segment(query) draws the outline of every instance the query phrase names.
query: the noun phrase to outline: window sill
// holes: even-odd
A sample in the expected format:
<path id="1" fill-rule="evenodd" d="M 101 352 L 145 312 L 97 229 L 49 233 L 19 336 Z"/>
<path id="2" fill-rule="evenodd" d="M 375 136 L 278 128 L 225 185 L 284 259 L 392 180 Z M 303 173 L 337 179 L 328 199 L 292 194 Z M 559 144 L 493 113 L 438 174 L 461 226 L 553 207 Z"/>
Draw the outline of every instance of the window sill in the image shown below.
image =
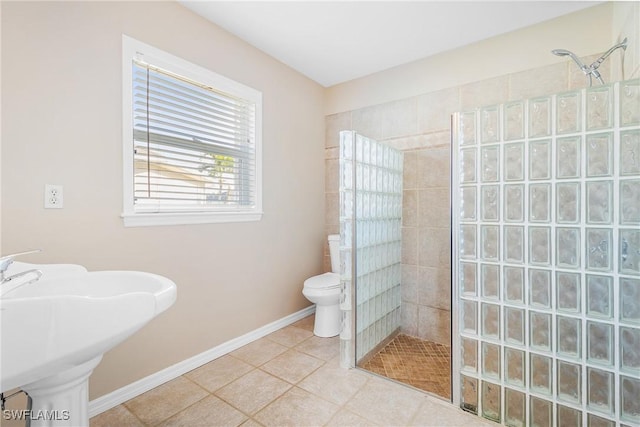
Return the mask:
<path id="1" fill-rule="evenodd" d="M 201 212 L 196 212 L 192 213 L 150 213 L 122 214 L 123 221 L 125 227 L 157 226 L 220 223 L 247 222 L 261 220 L 262 212 L 223 213 Z"/>

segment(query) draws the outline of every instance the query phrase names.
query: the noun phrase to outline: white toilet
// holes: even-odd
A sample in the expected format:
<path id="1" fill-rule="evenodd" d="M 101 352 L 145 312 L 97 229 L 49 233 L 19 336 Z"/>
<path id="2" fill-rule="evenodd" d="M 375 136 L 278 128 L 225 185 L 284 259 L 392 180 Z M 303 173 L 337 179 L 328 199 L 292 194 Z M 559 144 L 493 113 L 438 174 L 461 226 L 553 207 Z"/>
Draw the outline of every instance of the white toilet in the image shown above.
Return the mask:
<path id="1" fill-rule="evenodd" d="M 316 304 L 314 331 L 315 335 L 321 337 L 332 337 L 338 335 L 341 331 L 341 314 L 339 305 L 341 293 L 340 276 L 340 258 L 339 249 L 340 235 L 329 235 L 328 237 L 332 272 L 314 276 L 304 281 L 303 295 L 310 301 Z"/>

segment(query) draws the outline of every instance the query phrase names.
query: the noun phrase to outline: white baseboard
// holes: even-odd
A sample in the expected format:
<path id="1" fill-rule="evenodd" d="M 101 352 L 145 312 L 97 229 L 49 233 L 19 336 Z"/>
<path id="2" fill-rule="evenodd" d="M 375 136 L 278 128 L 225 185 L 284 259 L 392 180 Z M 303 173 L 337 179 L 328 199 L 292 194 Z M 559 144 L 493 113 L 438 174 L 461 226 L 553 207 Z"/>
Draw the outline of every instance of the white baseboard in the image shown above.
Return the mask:
<path id="1" fill-rule="evenodd" d="M 185 360 L 123 387 L 89 402 L 88 412 L 90 417 L 97 415 L 171 380 L 254 341 L 310 315 L 315 312 L 315 304 L 306 308 L 247 333 Z"/>

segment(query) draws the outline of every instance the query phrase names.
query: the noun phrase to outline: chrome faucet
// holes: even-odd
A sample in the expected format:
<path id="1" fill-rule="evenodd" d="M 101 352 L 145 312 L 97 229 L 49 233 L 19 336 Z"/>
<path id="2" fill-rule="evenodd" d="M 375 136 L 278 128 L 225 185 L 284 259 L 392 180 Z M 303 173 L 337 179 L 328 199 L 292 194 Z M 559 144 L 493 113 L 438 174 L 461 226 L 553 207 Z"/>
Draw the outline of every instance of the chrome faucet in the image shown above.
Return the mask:
<path id="1" fill-rule="evenodd" d="M 43 273 L 40 270 L 34 269 L 23 271 L 10 276 L 6 276 L 6 272 L 9 267 L 14 261 L 14 257 L 30 254 L 37 253 L 41 252 L 40 248 L 35 250 L 33 250 L 7 255 L 0 258 L 0 285 L 4 284 L 13 280 L 17 278 L 25 276 L 29 274 L 35 274 L 36 277 L 27 283 L 39 280 Z"/>

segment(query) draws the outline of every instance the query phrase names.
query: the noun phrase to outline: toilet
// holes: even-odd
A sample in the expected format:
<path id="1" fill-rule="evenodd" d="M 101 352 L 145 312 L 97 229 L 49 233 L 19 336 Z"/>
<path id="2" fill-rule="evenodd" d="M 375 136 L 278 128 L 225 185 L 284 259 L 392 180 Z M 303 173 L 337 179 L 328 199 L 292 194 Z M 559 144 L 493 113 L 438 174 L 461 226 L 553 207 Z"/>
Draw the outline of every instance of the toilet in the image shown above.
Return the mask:
<path id="1" fill-rule="evenodd" d="M 338 335 L 341 331 L 341 314 L 339 305 L 341 293 L 340 274 L 340 258 L 339 249 L 340 235 L 329 235 L 328 237 L 332 272 L 330 272 L 315 276 L 305 280 L 302 294 L 311 302 L 316 304 L 314 331 L 315 335 L 321 337 L 332 337 Z"/>

